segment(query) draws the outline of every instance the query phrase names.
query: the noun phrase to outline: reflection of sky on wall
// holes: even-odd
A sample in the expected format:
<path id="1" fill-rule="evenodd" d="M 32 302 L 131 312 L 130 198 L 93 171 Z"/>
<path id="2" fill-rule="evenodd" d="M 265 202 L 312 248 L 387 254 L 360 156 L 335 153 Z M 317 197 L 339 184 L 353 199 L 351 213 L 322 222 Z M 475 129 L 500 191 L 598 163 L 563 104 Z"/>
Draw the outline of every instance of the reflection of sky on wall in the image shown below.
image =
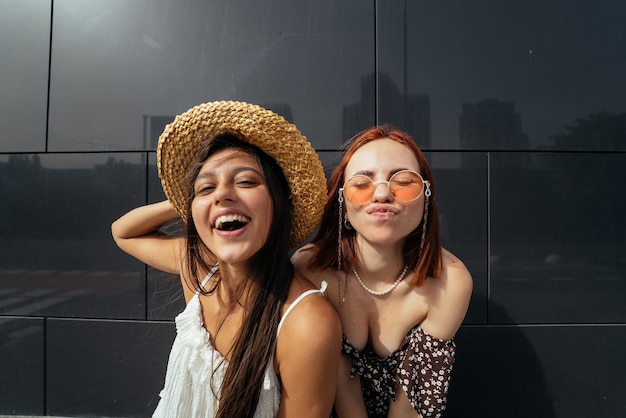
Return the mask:
<path id="1" fill-rule="evenodd" d="M 53 150 L 81 150 L 142 149 L 143 115 L 176 115 L 199 103 L 215 100 L 243 100 L 255 103 L 284 103 L 291 106 L 295 124 L 307 135 L 336 146 L 340 143 L 341 105 L 359 100 L 359 76 L 363 67 L 371 64 L 371 56 L 361 53 L 374 48 L 349 49 L 349 44 L 374 40 L 367 36 L 373 13 L 372 7 L 348 8 L 330 0 L 293 4 L 287 0 L 260 2 L 251 0 L 234 2 L 214 1 L 119 0 L 99 1 L 56 0 L 51 84 L 50 145 Z M 56 122 L 67 119 L 69 113 L 75 122 L 70 126 Z M 63 90 L 63 96 L 54 93 Z"/>
<path id="2" fill-rule="evenodd" d="M 0 103 L 0 151 L 43 151 L 45 147 L 45 126 L 48 62 L 50 19 L 50 2 L 35 0 L 22 0 L 18 2 L 12 1 L 0 1 L 0 75 L 0 95 L 3 99 Z M 11 146 L 12 142 L 20 145 Z"/>
<path id="3" fill-rule="evenodd" d="M 374 93 L 361 97 L 361 78 L 374 72 L 374 3 L 342 2 L 327 0 L 299 4 L 286 0 L 253 1 L 147 0 L 56 0 L 54 4 L 48 144 L 46 140 L 47 65 L 49 41 L 50 3 L 37 0 L 0 2 L 0 72 L 10 75 L 0 79 L 0 95 L 14 98 L 0 107 L 0 149 L 22 152 L 149 150 L 144 133 L 144 115 L 171 117 L 200 102 L 227 99 L 288 106 L 298 127 L 320 149 L 334 149 L 344 140 L 342 110 L 365 102 L 364 109 L 373 109 Z M 389 74 L 400 92 L 429 95 L 431 126 L 430 144 L 433 149 L 458 149 L 461 105 L 491 99 L 513 103 L 534 149 L 578 118 L 603 110 L 616 113 L 626 112 L 626 28 L 626 1 L 608 0 L 598 3 L 585 0 L 563 0 L 539 1 L 485 0 L 470 2 L 457 0 L 406 1 L 406 64 L 404 52 L 405 19 L 403 1 L 378 3 L 379 69 Z M 350 122 L 362 129 L 373 122 L 369 114 Z M 387 9 L 396 10 L 390 19 L 384 13 Z"/>
<path id="4" fill-rule="evenodd" d="M 408 58 L 408 92 L 414 94 L 429 94 L 431 100 L 432 142 L 444 148 L 458 146 L 458 121 L 463 103 L 474 103 L 487 99 L 514 102 L 516 112 L 521 114 L 524 131 L 528 134 L 532 148 L 545 143 L 547 138 L 562 131 L 564 126 L 573 124 L 574 119 L 601 110 L 617 113 L 626 112 L 625 80 L 626 68 L 626 2 L 615 0 L 598 2 L 571 0 L 549 1 L 478 1 L 406 1 L 409 19 L 407 52 Z M 397 70 L 396 80 L 403 76 Z"/>

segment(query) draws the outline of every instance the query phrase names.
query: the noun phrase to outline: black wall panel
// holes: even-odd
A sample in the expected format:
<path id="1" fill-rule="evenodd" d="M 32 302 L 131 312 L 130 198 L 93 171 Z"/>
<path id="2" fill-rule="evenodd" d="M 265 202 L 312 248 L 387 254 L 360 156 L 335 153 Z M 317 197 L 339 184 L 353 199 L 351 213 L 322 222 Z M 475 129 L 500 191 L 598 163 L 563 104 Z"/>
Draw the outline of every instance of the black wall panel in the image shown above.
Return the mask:
<path id="1" fill-rule="evenodd" d="M 328 171 L 338 162 L 340 145 L 361 130 L 378 123 L 392 123 L 409 132 L 427 155 L 436 181 L 443 245 L 463 260 L 474 277 L 474 292 L 466 320 L 457 336 L 458 355 L 451 386 L 447 417 L 626 417 L 622 396 L 626 391 L 622 350 L 626 342 L 626 186 L 626 25 L 626 3 L 619 0 L 439 1 L 374 0 L 321 1 L 119 0 L 0 0 L 0 415 L 150 416 L 157 402 L 175 329 L 173 319 L 184 307 L 179 278 L 147 267 L 118 250 L 110 236 L 110 223 L 128 209 L 164 198 L 156 171 L 155 145 L 163 128 L 177 114 L 198 103 L 215 100 L 243 100 L 269 107 L 295 123 L 317 148 Z M 166 228 L 174 233 L 183 226 L 175 221 Z"/>

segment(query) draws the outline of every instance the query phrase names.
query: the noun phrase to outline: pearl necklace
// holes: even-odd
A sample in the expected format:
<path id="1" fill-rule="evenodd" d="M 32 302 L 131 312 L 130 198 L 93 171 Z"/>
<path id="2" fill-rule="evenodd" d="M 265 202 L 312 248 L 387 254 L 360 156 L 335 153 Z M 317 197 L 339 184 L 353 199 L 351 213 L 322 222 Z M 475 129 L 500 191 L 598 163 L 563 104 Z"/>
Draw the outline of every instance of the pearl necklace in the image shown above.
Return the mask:
<path id="1" fill-rule="evenodd" d="M 365 290 L 369 293 L 376 296 L 383 296 L 388 294 L 392 292 L 399 284 L 405 277 L 408 267 L 406 264 L 398 279 L 387 289 L 382 291 L 376 291 L 371 289 L 364 284 L 354 267 L 352 270 L 354 274 L 358 281 Z"/>

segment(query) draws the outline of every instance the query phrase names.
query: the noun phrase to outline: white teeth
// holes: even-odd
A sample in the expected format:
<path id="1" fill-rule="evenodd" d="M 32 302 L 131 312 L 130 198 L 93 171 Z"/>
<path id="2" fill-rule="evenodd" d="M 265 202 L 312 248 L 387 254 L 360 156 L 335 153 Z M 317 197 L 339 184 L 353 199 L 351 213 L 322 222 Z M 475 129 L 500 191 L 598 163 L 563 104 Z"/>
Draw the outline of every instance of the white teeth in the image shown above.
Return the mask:
<path id="1" fill-rule="evenodd" d="M 237 222 L 246 223 L 250 222 L 250 218 L 247 217 L 242 215 L 236 214 L 231 214 L 229 215 L 223 215 L 218 217 L 215 222 L 215 228 L 219 229 L 222 228 L 222 227 L 224 223 L 228 223 Z"/>

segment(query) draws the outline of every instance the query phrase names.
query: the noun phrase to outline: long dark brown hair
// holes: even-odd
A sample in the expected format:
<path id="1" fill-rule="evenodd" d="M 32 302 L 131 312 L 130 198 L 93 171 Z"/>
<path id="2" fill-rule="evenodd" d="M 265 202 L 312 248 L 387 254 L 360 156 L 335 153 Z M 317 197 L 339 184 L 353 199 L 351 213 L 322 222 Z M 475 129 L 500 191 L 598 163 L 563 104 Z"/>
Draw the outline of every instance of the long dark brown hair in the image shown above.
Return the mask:
<path id="1" fill-rule="evenodd" d="M 408 134 L 389 125 L 371 127 L 345 143 L 342 147 L 344 153 L 341 160 L 330 176 L 328 199 L 323 212 L 322 221 L 316 235 L 311 242 L 316 245 L 317 251 L 310 261 L 309 266 L 314 269 L 340 268 L 337 255 L 338 237 L 339 208 L 338 197 L 339 190 L 343 185 L 344 174 L 346 166 L 356 151 L 365 144 L 380 139 L 387 138 L 405 145 L 412 151 L 416 158 L 423 178 L 429 181 L 431 193 L 428 206 L 425 239 L 423 248 L 421 250 L 421 237 L 424 224 L 423 220 L 407 237 L 403 246 L 403 257 L 410 270 L 415 272 L 410 284 L 414 286 L 421 286 L 427 277 L 437 278 L 441 273 L 442 256 L 440 235 L 437 210 L 436 190 L 431 171 L 425 156 Z M 341 247 L 343 261 L 341 270 L 347 273 L 356 262 L 356 230 L 343 228 Z"/>
<path id="2" fill-rule="evenodd" d="M 250 306 L 246 307 L 242 327 L 229 353 L 230 359 L 221 389 L 219 407 L 216 418 L 253 417 L 258 403 L 266 369 L 274 352 L 276 341 L 276 334 L 282 310 L 295 272 L 289 258 L 289 246 L 292 206 L 289 186 L 282 171 L 275 161 L 257 147 L 244 141 L 237 132 L 212 137 L 205 140 L 194 165 L 186 177 L 189 187 L 187 210 L 190 215 L 185 229 L 187 244 L 186 270 L 190 286 L 194 289 L 201 289 L 202 272 L 206 272 L 218 261 L 199 237 L 191 212 L 191 204 L 194 198 L 193 183 L 205 161 L 220 150 L 235 149 L 252 155 L 259 164 L 268 187 L 273 209 L 270 229 L 264 245 L 248 262 L 249 282 L 254 282 L 258 291 Z M 209 294 L 216 290 L 222 274 L 219 270 L 211 280 L 211 285 L 202 293 Z"/>

